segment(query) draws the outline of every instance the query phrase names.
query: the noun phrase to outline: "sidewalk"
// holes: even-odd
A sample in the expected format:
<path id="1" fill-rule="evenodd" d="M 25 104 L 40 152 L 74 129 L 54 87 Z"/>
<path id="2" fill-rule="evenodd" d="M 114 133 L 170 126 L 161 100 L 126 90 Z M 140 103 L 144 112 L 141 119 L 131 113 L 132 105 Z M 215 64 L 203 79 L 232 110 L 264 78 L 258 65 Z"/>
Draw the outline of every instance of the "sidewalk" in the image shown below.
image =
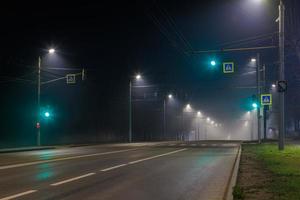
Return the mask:
<path id="1" fill-rule="evenodd" d="M 10 148 L 0 149 L 0 153 L 8 153 L 17 152 L 28 151 L 41 150 L 54 149 L 57 147 L 53 146 L 42 146 L 40 147 L 34 146 L 30 147 L 26 147 L 16 148 Z"/>

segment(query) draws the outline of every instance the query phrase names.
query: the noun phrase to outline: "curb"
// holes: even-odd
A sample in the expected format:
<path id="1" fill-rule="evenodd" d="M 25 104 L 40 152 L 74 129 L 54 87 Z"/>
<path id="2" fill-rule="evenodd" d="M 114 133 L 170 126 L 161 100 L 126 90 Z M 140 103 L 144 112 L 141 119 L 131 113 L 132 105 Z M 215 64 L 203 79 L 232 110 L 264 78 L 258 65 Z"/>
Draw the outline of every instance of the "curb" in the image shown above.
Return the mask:
<path id="1" fill-rule="evenodd" d="M 225 194 L 224 192 L 223 200 L 233 200 L 233 188 L 236 184 L 238 173 L 240 160 L 241 154 L 241 145 L 240 145 L 236 156 L 235 159 L 233 167 L 230 173 L 231 176 L 230 177 L 228 181 L 228 183 L 226 187 Z"/>
<path id="2" fill-rule="evenodd" d="M 5 153 L 23 152 L 30 151 L 40 150 L 44 150 L 55 149 L 56 147 L 49 146 L 47 147 L 31 147 L 17 148 L 1 149 L 0 150 L 0 154 Z"/>

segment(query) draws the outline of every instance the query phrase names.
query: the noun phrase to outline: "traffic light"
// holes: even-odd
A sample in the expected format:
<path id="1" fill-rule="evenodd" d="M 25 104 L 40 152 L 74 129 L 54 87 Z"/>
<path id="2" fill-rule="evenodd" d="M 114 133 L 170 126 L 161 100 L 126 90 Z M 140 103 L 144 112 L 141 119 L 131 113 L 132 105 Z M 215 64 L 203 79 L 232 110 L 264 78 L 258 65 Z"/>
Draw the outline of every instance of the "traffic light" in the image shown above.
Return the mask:
<path id="1" fill-rule="evenodd" d="M 256 95 L 252 95 L 252 107 L 253 109 L 257 109 L 259 107 Z"/>
<path id="2" fill-rule="evenodd" d="M 212 65 L 210 66 L 214 66 L 213 67 L 217 65 L 215 64 L 217 64 L 215 60 L 211 60 L 210 64 Z"/>
<path id="3" fill-rule="evenodd" d="M 256 109 L 258 108 L 258 106 L 256 102 L 255 101 L 252 105 L 253 108 Z"/>
<path id="4" fill-rule="evenodd" d="M 50 117 L 50 112 L 46 111 L 44 114 L 45 117 L 48 118 Z"/>

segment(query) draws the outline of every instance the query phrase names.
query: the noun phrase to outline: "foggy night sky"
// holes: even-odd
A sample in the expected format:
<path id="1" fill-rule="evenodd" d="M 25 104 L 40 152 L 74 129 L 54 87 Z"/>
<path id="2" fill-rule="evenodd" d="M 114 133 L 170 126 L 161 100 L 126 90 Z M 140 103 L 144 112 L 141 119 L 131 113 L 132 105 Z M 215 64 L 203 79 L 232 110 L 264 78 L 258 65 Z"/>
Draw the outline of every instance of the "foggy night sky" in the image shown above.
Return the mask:
<path id="1" fill-rule="evenodd" d="M 18 77 L 25 75 L 26 79 L 35 80 L 34 73 L 26 75 L 36 69 L 38 56 L 46 54 L 45 50 L 50 47 L 56 47 L 59 59 L 64 61 L 53 63 L 54 67 L 64 67 L 87 68 L 88 80 L 71 87 L 62 82 L 56 83 L 42 87 L 42 100 L 45 104 L 53 106 L 58 114 L 51 131 L 55 132 L 55 137 L 62 139 L 62 133 L 93 136 L 97 132 L 116 132 L 120 135 L 127 131 L 128 82 L 132 75 L 141 72 L 149 84 L 159 85 L 163 94 L 171 90 L 180 97 L 182 103 L 189 102 L 199 109 L 222 121 L 229 117 L 237 115 L 245 110 L 246 101 L 256 90 L 231 89 L 236 86 L 255 86 L 255 74 L 243 77 L 238 74 L 255 70 L 248 67 L 250 57 L 256 56 L 256 52 L 191 55 L 187 53 L 190 49 L 178 36 L 179 31 L 195 50 L 217 49 L 231 47 L 224 43 L 265 34 L 274 34 L 277 30 L 277 1 L 270 1 L 261 5 L 245 0 L 222 0 L 202 1 L 196 0 L 174 1 L 169 0 L 159 1 L 148 0 L 143 1 L 72 2 L 66 3 L 62 1 L 46 1 L 35 3 L 28 1 L 20 3 L 16 1 L 0 7 L 1 39 L 0 70 L 1 76 Z M 21 144 L 30 144 L 34 142 L 34 124 L 36 93 L 34 83 L 8 83 L 0 81 L 2 93 L 1 101 L 1 121 L 0 136 L 11 145 L 20 136 L 29 139 Z M 209 68 L 209 61 L 213 58 L 220 62 L 224 60 L 234 60 L 237 66 L 237 71 L 234 75 L 224 76 L 219 68 L 214 70 Z M 277 50 L 261 51 L 263 63 L 270 63 L 268 80 L 273 81 L 276 77 L 276 70 Z M 272 36 L 268 39 L 237 46 L 277 45 L 277 36 Z M 50 71 L 54 73 L 64 75 L 66 71 Z M 52 78 L 44 75 L 44 81 Z M 144 114 L 140 109 L 136 114 Z M 176 23 L 174 28 L 170 19 Z M 22 117 L 26 112 L 26 121 Z M 54 137 L 47 133 L 47 138 Z M 14 125 L 21 123 L 18 128 Z M 18 131 L 21 126 L 23 131 Z"/>

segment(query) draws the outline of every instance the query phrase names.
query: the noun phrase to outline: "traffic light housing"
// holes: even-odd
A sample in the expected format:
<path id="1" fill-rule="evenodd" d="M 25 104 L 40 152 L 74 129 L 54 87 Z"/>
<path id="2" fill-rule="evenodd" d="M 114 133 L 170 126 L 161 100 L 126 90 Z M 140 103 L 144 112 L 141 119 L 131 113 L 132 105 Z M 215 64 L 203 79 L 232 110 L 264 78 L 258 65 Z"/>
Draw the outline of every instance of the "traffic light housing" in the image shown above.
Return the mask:
<path id="1" fill-rule="evenodd" d="M 252 108 L 255 109 L 259 108 L 258 99 L 257 101 L 257 96 L 256 95 L 252 95 Z"/>

